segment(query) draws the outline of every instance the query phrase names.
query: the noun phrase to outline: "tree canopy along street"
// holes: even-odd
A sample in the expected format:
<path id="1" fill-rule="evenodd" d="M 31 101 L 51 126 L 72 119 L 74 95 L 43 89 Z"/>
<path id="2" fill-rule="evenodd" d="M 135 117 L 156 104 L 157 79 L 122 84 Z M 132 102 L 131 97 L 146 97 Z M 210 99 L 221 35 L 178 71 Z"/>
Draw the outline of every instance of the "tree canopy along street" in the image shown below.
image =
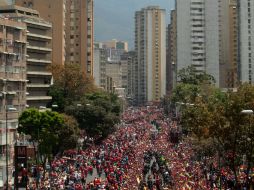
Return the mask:
<path id="1" fill-rule="evenodd" d="M 219 167 L 216 157 L 204 157 L 198 160 L 193 147 L 193 142 L 182 135 L 178 122 L 165 115 L 163 109 L 156 106 L 148 106 L 137 108 L 130 107 L 123 113 L 121 121 L 117 126 L 115 132 L 111 134 L 100 143 L 98 144 L 91 143 L 86 149 L 71 149 L 66 151 L 62 154 L 56 155 L 45 169 L 39 166 L 29 168 L 28 172 L 30 189 L 78 189 L 95 190 L 117 189 L 124 190 L 147 189 L 151 190 L 160 189 L 172 189 L 181 190 L 186 189 L 201 190 L 219 189 L 220 184 L 222 189 L 234 189 L 235 180 L 233 173 L 229 167 Z M 244 169 L 240 169 L 241 189 L 244 187 L 249 188 L 246 179 L 250 176 L 244 175 Z"/>

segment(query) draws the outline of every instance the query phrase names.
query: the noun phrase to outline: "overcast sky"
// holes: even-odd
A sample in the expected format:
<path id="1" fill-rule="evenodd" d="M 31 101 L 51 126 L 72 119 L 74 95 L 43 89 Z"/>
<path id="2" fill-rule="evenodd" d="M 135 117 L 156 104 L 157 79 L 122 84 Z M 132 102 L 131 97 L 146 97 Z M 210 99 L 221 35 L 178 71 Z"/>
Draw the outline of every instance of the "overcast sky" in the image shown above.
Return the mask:
<path id="1" fill-rule="evenodd" d="M 134 39 L 134 18 L 135 12 L 147 6 L 152 5 L 158 5 L 162 8 L 167 10 L 167 22 L 169 22 L 170 14 L 170 10 L 174 8 L 174 0 L 94 0 L 94 21 L 95 37 L 95 41 L 106 41 L 112 39 L 116 39 L 126 41 L 128 41 L 130 47 L 133 47 Z"/>

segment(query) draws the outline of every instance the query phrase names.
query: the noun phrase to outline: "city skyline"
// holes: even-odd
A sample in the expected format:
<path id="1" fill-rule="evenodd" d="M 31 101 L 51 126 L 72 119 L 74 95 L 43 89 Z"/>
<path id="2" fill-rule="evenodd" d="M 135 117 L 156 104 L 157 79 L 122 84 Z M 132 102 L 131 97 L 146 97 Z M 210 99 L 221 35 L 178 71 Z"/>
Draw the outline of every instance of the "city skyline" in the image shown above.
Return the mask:
<path id="1" fill-rule="evenodd" d="M 126 41 L 129 43 L 130 51 L 134 46 L 134 28 L 135 26 L 134 13 L 142 8 L 146 7 L 150 5 L 157 5 L 161 8 L 166 10 L 166 22 L 168 25 L 170 18 L 170 12 L 174 7 L 174 0 L 127 0 L 129 1 L 123 0 L 106 0 L 108 1 L 100 0 L 95 0 L 94 5 L 94 13 L 95 41 L 106 41 L 112 39 L 116 39 Z"/>

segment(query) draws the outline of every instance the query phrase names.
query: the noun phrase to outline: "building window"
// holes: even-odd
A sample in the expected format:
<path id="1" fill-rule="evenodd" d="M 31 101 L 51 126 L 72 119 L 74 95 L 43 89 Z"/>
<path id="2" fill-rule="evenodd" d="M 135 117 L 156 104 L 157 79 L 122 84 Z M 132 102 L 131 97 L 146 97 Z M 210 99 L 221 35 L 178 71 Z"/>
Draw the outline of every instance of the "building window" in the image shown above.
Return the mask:
<path id="1" fill-rule="evenodd" d="M 31 2 L 29 2 L 28 5 L 29 8 L 32 8 L 33 7 L 33 3 Z"/>

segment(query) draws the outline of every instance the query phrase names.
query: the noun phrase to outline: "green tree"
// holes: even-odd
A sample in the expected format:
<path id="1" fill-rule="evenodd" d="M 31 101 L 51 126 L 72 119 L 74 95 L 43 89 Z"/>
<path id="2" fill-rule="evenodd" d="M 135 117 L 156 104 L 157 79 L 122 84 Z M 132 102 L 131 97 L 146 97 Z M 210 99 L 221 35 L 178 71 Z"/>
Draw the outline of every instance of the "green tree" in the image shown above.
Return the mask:
<path id="1" fill-rule="evenodd" d="M 201 96 L 197 97 L 193 107 L 186 107 L 183 113 L 182 121 L 183 127 L 191 129 L 192 133 L 198 137 L 198 139 L 208 139 L 212 138 L 214 146 L 224 162 L 224 164 L 229 166 L 233 170 L 237 180 L 238 171 L 237 168 L 242 162 L 243 155 L 246 155 L 246 162 L 249 170 L 253 165 L 254 155 L 254 150 L 253 146 L 254 142 L 254 126 L 251 124 L 254 120 L 253 115 L 247 115 L 241 114 L 241 111 L 245 109 L 254 109 L 254 86 L 247 84 L 242 84 L 236 92 L 231 91 L 225 92 L 220 92 L 216 89 L 204 92 Z M 207 129 L 205 130 L 199 130 L 201 129 Z"/>
<path id="2" fill-rule="evenodd" d="M 57 64 L 49 66 L 49 69 L 52 73 L 54 81 L 54 83 L 51 87 L 49 93 L 50 96 L 52 96 L 52 104 L 57 104 L 58 106 L 57 112 L 58 111 L 63 112 L 64 110 L 65 105 L 69 105 L 74 101 L 78 101 L 87 93 L 93 92 L 96 91 L 96 88 L 91 77 L 86 75 L 80 68 L 81 67 L 77 64 L 68 64 L 62 65 Z"/>
<path id="3" fill-rule="evenodd" d="M 78 127 L 78 123 L 74 117 L 66 115 L 67 114 L 61 114 L 61 115 L 63 118 L 64 122 L 63 126 L 59 131 L 58 133 L 59 139 L 58 147 L 56 149 L 61 153 L 65 150 L 77 148 L 78 140 L 81 136 L 81 132 L 79 128 Z"/>
<path id="4" fill-rule="evenodd" d="M 181 102 L 182 103 L 194 103 L 196 98 L 203 95 L 202 94 L 204 91 L 205 93 L 212 88 L 215 82 L 214 77 L 206 73 L 202 72 L 197 72 L 193 66 L 188 67 L 180 70 L 178 74 L 178 78 L 179 80 L 177 85 L 174 89 L 171 98 L 171 103 Z"/>
<path id="5" fill-rule="evenodd" d="M 19 119 L 20 126 L 18 128 L 18 132 L 26 134 L 31 136 L 31 141 L 38 143 L 38 150 L 40 154 L 40 158 L 45 168 L 46 159 L 50 159 L 54 156 L 61 151 L 71 148 L 74 148 L 77 142 L 79 131 L 77 128 L 77 123 L 72 117 L 64 115 L 59 114 L 59 113 L 47 110 L 45 111 L 40 111 L 36 109 L 26 109 L 21 115 Z"/>
<path id="6" fill-rule="evenodd" d="M 186 84 L 199 85 L 204 83 L 213 84 L 215 83 L 215 81 L 214 77 L 204 72 L 198 71 L 196 70 L 194 66 L 189 66 L 189 67 L 181 69 L 178 73 L 179 82 Z"/>
<path id="7" fill-rule="evenodd" d="M 73 105 L 68 106 L 65 110 L 67 114 L 72 115 L 76 118 L 79 124 L 79 128 L 85 130 L 88 135 L 96 138 L 97 139 L 102 139 L 106 137 L 115 130 L 115 124 L 119 122 L 120 118 L 120 107 L 119 100 L 114 96 L 116 95 L 109 94 L 102 92 L 98 92 L 86 95 L 79 104 L 77 108 L 77 103 L 73 103 Z"/>

